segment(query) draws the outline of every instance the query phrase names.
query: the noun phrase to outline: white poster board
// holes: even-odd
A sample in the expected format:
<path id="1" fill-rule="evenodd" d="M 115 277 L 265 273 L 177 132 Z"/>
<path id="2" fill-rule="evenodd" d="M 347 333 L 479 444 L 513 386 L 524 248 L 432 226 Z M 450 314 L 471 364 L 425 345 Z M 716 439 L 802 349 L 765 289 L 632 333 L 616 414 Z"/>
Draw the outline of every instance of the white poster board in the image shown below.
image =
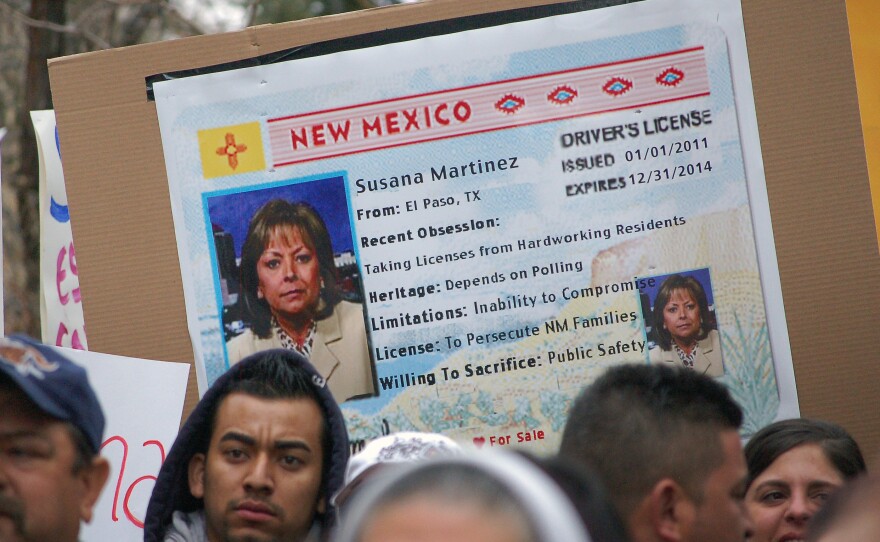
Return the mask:
<path id="1" fill-rule="evenodd" d="M 40 257 L 40 298 L 42 343 L 88 351 L 83 317 L 81 292 L 79 282 L 62 166 L 54 110 L 31 111 L 38 146 L 39 162 Z"/>
<path id="2" fill-rule="evenodd" d="M 357 262 L 344 278 L 358 284 L 379 396 L 343 403 L 352 439 L 370 439 L 385 431 L 413 429 L 441 432 L 478 446 L 518 444 L 538 450 L 555 451 L 571 398 L 609 365 L 672 358 L 656 333 L 667 324 L 652 312 L 661 285 L 674 274 L 691 278 L 704 289 L 699 350 L 714 357 L 701 367 L 727 384 L 746 412 L 745 435 L 776 418 L 797 416 L 798 407 L 769 214 L 740 6 L 737 0 L 656 0 L 159 83 L 154 86 L 178 243 L 189 325 L 202 390 L 231 364 L 235 341 L 259 336 L 240 309 L 248 288 L 237 284 L 248 221 L 267 201 L 278 199 L 310 202 L 327 225 L 337 259 Z M 288 314 L 269 304 L 270 285 L 261 279 L 254 297 L 264 296 L 273 316 Z"/>
<path id="3" fill-rule="evenodd" d="M 111 467 L 110 475 L 94 511 L 92 522 L 83 526 L 79 539 L 85 542 L 104 542 L 108 541 L 133 542 L 143 540 L 143 521 L 156 476 L 178 432 L 190 368 L 188 364 L 163 362 L 116 356 L 61 347 L 62 354 L 86 368 L 90 383 L 97 395 L 105 415 L 106 423 L 101 455 L 109 460 Z"/>

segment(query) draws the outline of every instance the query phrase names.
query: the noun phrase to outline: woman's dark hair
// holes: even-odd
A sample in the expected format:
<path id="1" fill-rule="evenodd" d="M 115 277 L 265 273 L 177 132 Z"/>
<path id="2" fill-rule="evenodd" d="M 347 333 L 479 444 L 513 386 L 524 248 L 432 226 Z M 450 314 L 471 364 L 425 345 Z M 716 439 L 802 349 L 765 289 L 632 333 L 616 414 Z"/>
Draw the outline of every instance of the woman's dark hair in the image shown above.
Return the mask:
<path id="1" fill-rule="evenodd" d="M 823 451 L 825 456 L 845 480 L 849 480 L 867 471 L 866 465 L 858 445 L 849 433 L 839 425 L 827 421 L 800 418 L 779 421 L 764 427 L 751 438 L 744 450 L 748 469 L 748 486 L 780 456 L 793 448 L 807 444 L 818 444 Z"/>
<path id="2" fill-rule="evenodd" d="M 657 343 L 663 350 L 670 351 L 672 344 L 672 338 L 670 332 L 664 328 L 664 310 L 674 290 L 684 290 L 690 293 L 697 303 L 700 311 L 700 331 L 696 340 L 703 340 L 715 326 L 709 310 L 707 297 L 704 288 L 694 277 L 678 274 L 667 277 L 661 285 L 655 298 L 652 314 L 654 336 Z"/>
<path id="3" fill-rule="evenodd" d="M 271 330 L 271 310 L 266 300 L 258 297 L 259 278 L 257 272 L 257 263 L 275 232 L 284 227 L 298 230 L 305 244 L 316 254 L 323 283 L 321 290 L 319 303 L 316 309 L 315 320 L 328 317 L 341 299 L 337 283 L 336 269 L 331 239 L 325 223 L 315 209 L 307 203 L 301 202 L 292 203 L 281 199 L 267 201 L 251 218 L 241 255 L 241 276 L 244 318 L 250 322 L 253 333 L 262 338 L 267 338 Z"/>

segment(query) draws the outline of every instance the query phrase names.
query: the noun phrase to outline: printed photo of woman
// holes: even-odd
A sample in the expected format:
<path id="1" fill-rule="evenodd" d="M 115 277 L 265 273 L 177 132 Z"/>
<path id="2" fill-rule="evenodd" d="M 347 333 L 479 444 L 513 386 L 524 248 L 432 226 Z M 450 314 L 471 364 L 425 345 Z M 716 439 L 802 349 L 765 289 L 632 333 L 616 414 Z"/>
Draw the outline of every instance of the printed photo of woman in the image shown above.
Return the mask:
<path id="1" fill-rule="evenodd" d="M 656 346 L 650 350 L 650 359 L 652 363 L 668 363 L 692 369 L 713 377 L 723 376 L 724 372 L 720 336 L 716 328 L 714 316 L 710 309 L 705 290 L 702 284 L 692 276 L 681 274 L 673 274 L 663 281 L 655 297 L 651 313 L 653 338 Z"/>
<path id="2" fill-rule="evenodd" d="M 343 299 L 337 283 L 337 274 L 331 238 L 323 219 L 312 206 L 304 202 L 292 202 L 282 199 L 272 199 L 261 206 L 251 218 L 241 253 L 241 301 L 242 317 L 249 327 L 226 343 L 230 365 L 255 352 L 271 348 L 285 348 L 298 351 L 308 358 L 326 380 L 333 395 L 340 403 L 353 398 L 375 395 L 375 382 L 365 327 L 363 306 Z"/>

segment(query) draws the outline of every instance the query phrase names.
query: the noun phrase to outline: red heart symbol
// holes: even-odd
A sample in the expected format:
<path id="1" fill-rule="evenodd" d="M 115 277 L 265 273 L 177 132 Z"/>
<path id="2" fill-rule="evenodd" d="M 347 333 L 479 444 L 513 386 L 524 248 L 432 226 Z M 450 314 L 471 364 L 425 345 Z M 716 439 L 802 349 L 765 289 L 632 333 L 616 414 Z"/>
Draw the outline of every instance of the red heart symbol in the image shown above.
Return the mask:
<path id="1" fill-rule="evenodd" d="M 485 443 L 485 438 L 483 437 L 475 437 L 477 438 L 473 438 L 473 443 L 479 448 L 481 448 Z"/>

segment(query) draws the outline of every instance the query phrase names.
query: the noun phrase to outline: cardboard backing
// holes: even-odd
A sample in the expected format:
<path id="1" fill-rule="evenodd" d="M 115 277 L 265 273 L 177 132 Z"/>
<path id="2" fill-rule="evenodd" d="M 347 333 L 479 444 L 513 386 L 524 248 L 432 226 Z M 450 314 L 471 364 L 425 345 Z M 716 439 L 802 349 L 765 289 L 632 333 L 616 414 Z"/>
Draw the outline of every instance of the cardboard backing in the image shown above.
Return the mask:
<path id="1" fill-rule="evenodd" d="M 742 0 L 745 27 L 781 281 L 802 416 L 835 420 L 854 434 L 874 468 L 880 467 L 880 395 L 875 391 L 880 377 L 875 342 L 880 326 L 880 266 L 844 2 Z M 288 23 L 254 27 L 237 32 L 197 37 L 51 59 L 49 70 L 65 172 L 90 349 L 125 356 L 193 363 L 193 352 L 189 337 L 160 136 L 154 103 L 147 99 L 145 78 L 152 75 L 235 61 L 310 43 L 432 21 L 551 3 L 546 0 L 435 0 Z M 195 378 L 191 376 L 184 415 L 198 400 Z"/>

